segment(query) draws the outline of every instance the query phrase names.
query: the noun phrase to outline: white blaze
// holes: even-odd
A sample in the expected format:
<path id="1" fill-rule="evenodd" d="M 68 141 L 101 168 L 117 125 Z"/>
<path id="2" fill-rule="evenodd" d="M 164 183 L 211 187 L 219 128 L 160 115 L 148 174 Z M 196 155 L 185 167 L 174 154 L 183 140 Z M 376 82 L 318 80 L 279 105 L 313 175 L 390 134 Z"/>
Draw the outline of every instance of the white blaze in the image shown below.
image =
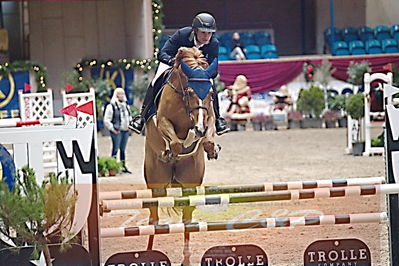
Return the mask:
<path id="1" fill-rule="evenodd" d="M 203 132 L 204 130 L 204 118 L 203 120 L 204 116 L 203 114 L 204 110 L 201 108 L 199 108 L 198 111 L 198 121 L 196 125 L 196 126 L 198 129 L 198 130 Z M 202 106 L 202 100 L 199 99 L 199 103 L 198 101 L 199 106 Z"/>

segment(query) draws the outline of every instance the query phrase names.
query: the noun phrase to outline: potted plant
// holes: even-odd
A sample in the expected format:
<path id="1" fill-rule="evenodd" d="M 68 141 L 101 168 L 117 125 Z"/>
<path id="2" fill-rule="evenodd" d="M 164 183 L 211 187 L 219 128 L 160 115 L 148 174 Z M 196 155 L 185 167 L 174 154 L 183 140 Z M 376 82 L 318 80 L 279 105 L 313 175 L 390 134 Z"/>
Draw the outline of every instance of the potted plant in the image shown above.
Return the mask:
<path id="1" fill-rule="evenodd" d="M 337 111 L 333 110 L 326 110 L 328 111 L 324 112 L 323 117 L 325 124 L 326 128 L 335 128 L 338 117 L 339 116 Z"/>
<path id="2" fill-rule="evenodd" d="M 261 131 L 263 127 L 263 124 L 266 123 L 267 119 L 266 120 L 266 115 L 262 114 L 264 113 L 258 113 L 260 114 L 253 115 L 250 120 L 252 124 L 253 130 L 256 131 Z"/>
<path id="3" fill-rule="evenodd" d="M 287 128 L 289 129 L 300 128 L 300 124 L 302 120 L 302 113 L 298 111 L 290 111 L 292 112 L 288 112 L 287 116 L 288 120 L 288 124 Z"/>
<path id="4" fill-rule="evenodd" d="M 98 172 L 99 176 L 104 177 L 106 175 L 108 167 L 107 169 L 107 158 L 105 157 L 98 157 L 97 161 L 98 167 Z"/>
<path id="5" fill-rule="evenodd" d="M 106 163 L 108 171 L 109 176 L 114 176 L 120 171 L 121 171 L 123 166 L 121 162 L 117 161 L 117 159 L 113 157 L 109 157 L 106 159 Z"/>
<path id="6" fill-rule="evenodd" d="M 301 122 L 301 128 L 321 128 L 322 120 L 320 116 L 324 108 L 325 102 L 324 94 L 323 90 L 318 87 L 312 86 L 308 90 L 302 89 L 299 94 L 297 102 L 297 110 L 302 112 L 306 116 Z"/>
<path id="7" fill-rule="evenodd" d="M 361 93 L 357 93 L 349 98 L 346 103 L 346 108 L 347 112 L 351 117 L 357 121 L 358 125 L 356 128 L 355 137 L 353 142 L 352 143 L 353 155 L 361 155 L 364 151 L 365 146 L 365 142 L 361 140 L 360 128 L 361 120 L 364 116 L 364 95 Z"/>
<path id="8" fill-rule="evenodd" d="M 337 118 L 339 127 L 347 127 L 347 123 L 346 108 L 346 104 L 347 96 L 343 95 L 337 95 L 333 97 L 332 97 L 328 105 L 331 110 L 337 111 L 338 116 Z"/>
<path id="9" fill-rule="evenodd" d="M 276 126 L 273 119 L 273 116 L 269 115 L 264 115 L 264 119 L 263 126 L 265 130 L 275 130 L 276 128 Z"/>
<path id="10" fill-rule="evenodd" d="M 61 248 L 69 248 L 72 237 L 69 230 L 72 225 L 76 201 L 77 201 L 77 194 L 72 192 L 73 185 L 68 177 L 62 177 L 53 173 L 49 174 L 49 181 L 44 182 L 41 185 L 37 184 L 35 172 L 30 168 L 24 166 L 16 175 L 14 188 L 9 188 L 4 182 L 0 182 L 0 209 L 1 231 L 4 235 L 15 243 L 21 243 L 21 247 L 14 247 L 16 251 L 26 245 L 32 245 L 34 248 L 32 255 L 32 259 L 38 259 L 40 250 L 43 254 L 45 259 L 46 265 L 52 265 L 52 262 L 49 245 L 54 239 L 62 243 Z"/>

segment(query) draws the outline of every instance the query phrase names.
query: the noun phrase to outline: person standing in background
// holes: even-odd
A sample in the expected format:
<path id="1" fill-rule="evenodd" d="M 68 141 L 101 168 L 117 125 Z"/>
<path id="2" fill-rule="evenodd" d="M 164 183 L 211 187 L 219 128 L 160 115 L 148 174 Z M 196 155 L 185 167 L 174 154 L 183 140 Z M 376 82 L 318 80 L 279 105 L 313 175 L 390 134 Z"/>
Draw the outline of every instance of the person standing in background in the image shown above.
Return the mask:
<path id="1" fill-rule="evenodd" d="M 110 132 L 112 141 L 112 149 L 111 156 L 115 158 L 119 150 L 120 161 L 122 162 L 123 166 L 122 172 L 127 173 L 131 173 L 126 166 L 126 156 L 125 152 L 129 136 L 129 130 L 128 128 L 130 120 L 130 113 L 125 92 L 123 88 L 115 88 L 110 104 L 107 105 L 104 116 L 104 123 L 106 127 Z"/>
<path id="2" fill-rule="evenodd" d="M 232 50 L 230 56 L 230 57 L 234 58 L 237 60 L 245 60 L 246 58 L 245 54 L 245 50 L 240 41 L 240 36 L 238 32 L 234 32 L 232 38 Z"/>

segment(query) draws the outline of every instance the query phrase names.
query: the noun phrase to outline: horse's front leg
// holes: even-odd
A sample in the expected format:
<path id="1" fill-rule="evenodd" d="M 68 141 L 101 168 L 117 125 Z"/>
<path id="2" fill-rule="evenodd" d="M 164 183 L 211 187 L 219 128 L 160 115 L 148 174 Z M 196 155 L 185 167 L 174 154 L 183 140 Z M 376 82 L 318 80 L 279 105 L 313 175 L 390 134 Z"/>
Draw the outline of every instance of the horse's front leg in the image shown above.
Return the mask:
<path id="1" fill-rule="evenodd" d="M 214 137 L 216 133 L 215 122 L 214 118 L 210 117 L 208 120 L 208 128 L 203 144 L 204 149 L 207 154 L 207 156 L 208 160 L 212 159 L 216 159 L 218 158 L 218 154 L 221 149 L 220 145 L 215 143 L 214 141 Z"/>
<path id="2" fill-rule="evenodd" d="M 182 264 L 183 265 L 190 265 L 190 257 L 191 253 L 189 249 L 190 248 L 189 243 L 190 237 L 190 233 L 186 232 L 188 233 L 184 233 L 184 247 L 183 254 L 184 258 Z M 182 217 L 184 225 L 192 222 L 192 214 L 194 210 L 195 207 L 191 206 L 189 206 L 183 208 L 183 217 Z"/>
<path id="3" fill-rule="evenodd" d="M 149 210 L 150 210 L 149 225 L 157 225 L 159 221 L 158 211 L 158 207 L 150 207 Z M 147 249 L 148 250 L 152 250 L 153 246 L 154 239 L 154 235 L 150 235 L 149 238 Z"/>
<path id="4" fill-rule="evenodd" d="M 171 151 L 173 157 L 175 157 L 182 152 L 183 148 L 182 144 L 178 137 L 176 133 L 173 125 L 169 120 L 164 117 L 161 117 L 157 122 L 157 126 L 160 131 L 162 136 L 165 140 L 169 142 L 170 151 Z"/>

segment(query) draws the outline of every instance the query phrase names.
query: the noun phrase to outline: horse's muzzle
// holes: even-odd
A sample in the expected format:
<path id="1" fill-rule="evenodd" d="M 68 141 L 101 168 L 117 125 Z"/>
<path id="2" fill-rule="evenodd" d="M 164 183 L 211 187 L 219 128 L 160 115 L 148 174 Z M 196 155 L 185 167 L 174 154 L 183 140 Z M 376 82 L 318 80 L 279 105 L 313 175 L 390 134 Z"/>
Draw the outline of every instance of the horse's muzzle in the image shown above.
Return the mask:
<path id="1" fill-rule="evenodd" d="M 196 125 L 194 128 L 196 136 L 200 138 L 205 136 L 206 133 L 208 128 L 207 126 L 202 130 L 200 130 Z"/>

